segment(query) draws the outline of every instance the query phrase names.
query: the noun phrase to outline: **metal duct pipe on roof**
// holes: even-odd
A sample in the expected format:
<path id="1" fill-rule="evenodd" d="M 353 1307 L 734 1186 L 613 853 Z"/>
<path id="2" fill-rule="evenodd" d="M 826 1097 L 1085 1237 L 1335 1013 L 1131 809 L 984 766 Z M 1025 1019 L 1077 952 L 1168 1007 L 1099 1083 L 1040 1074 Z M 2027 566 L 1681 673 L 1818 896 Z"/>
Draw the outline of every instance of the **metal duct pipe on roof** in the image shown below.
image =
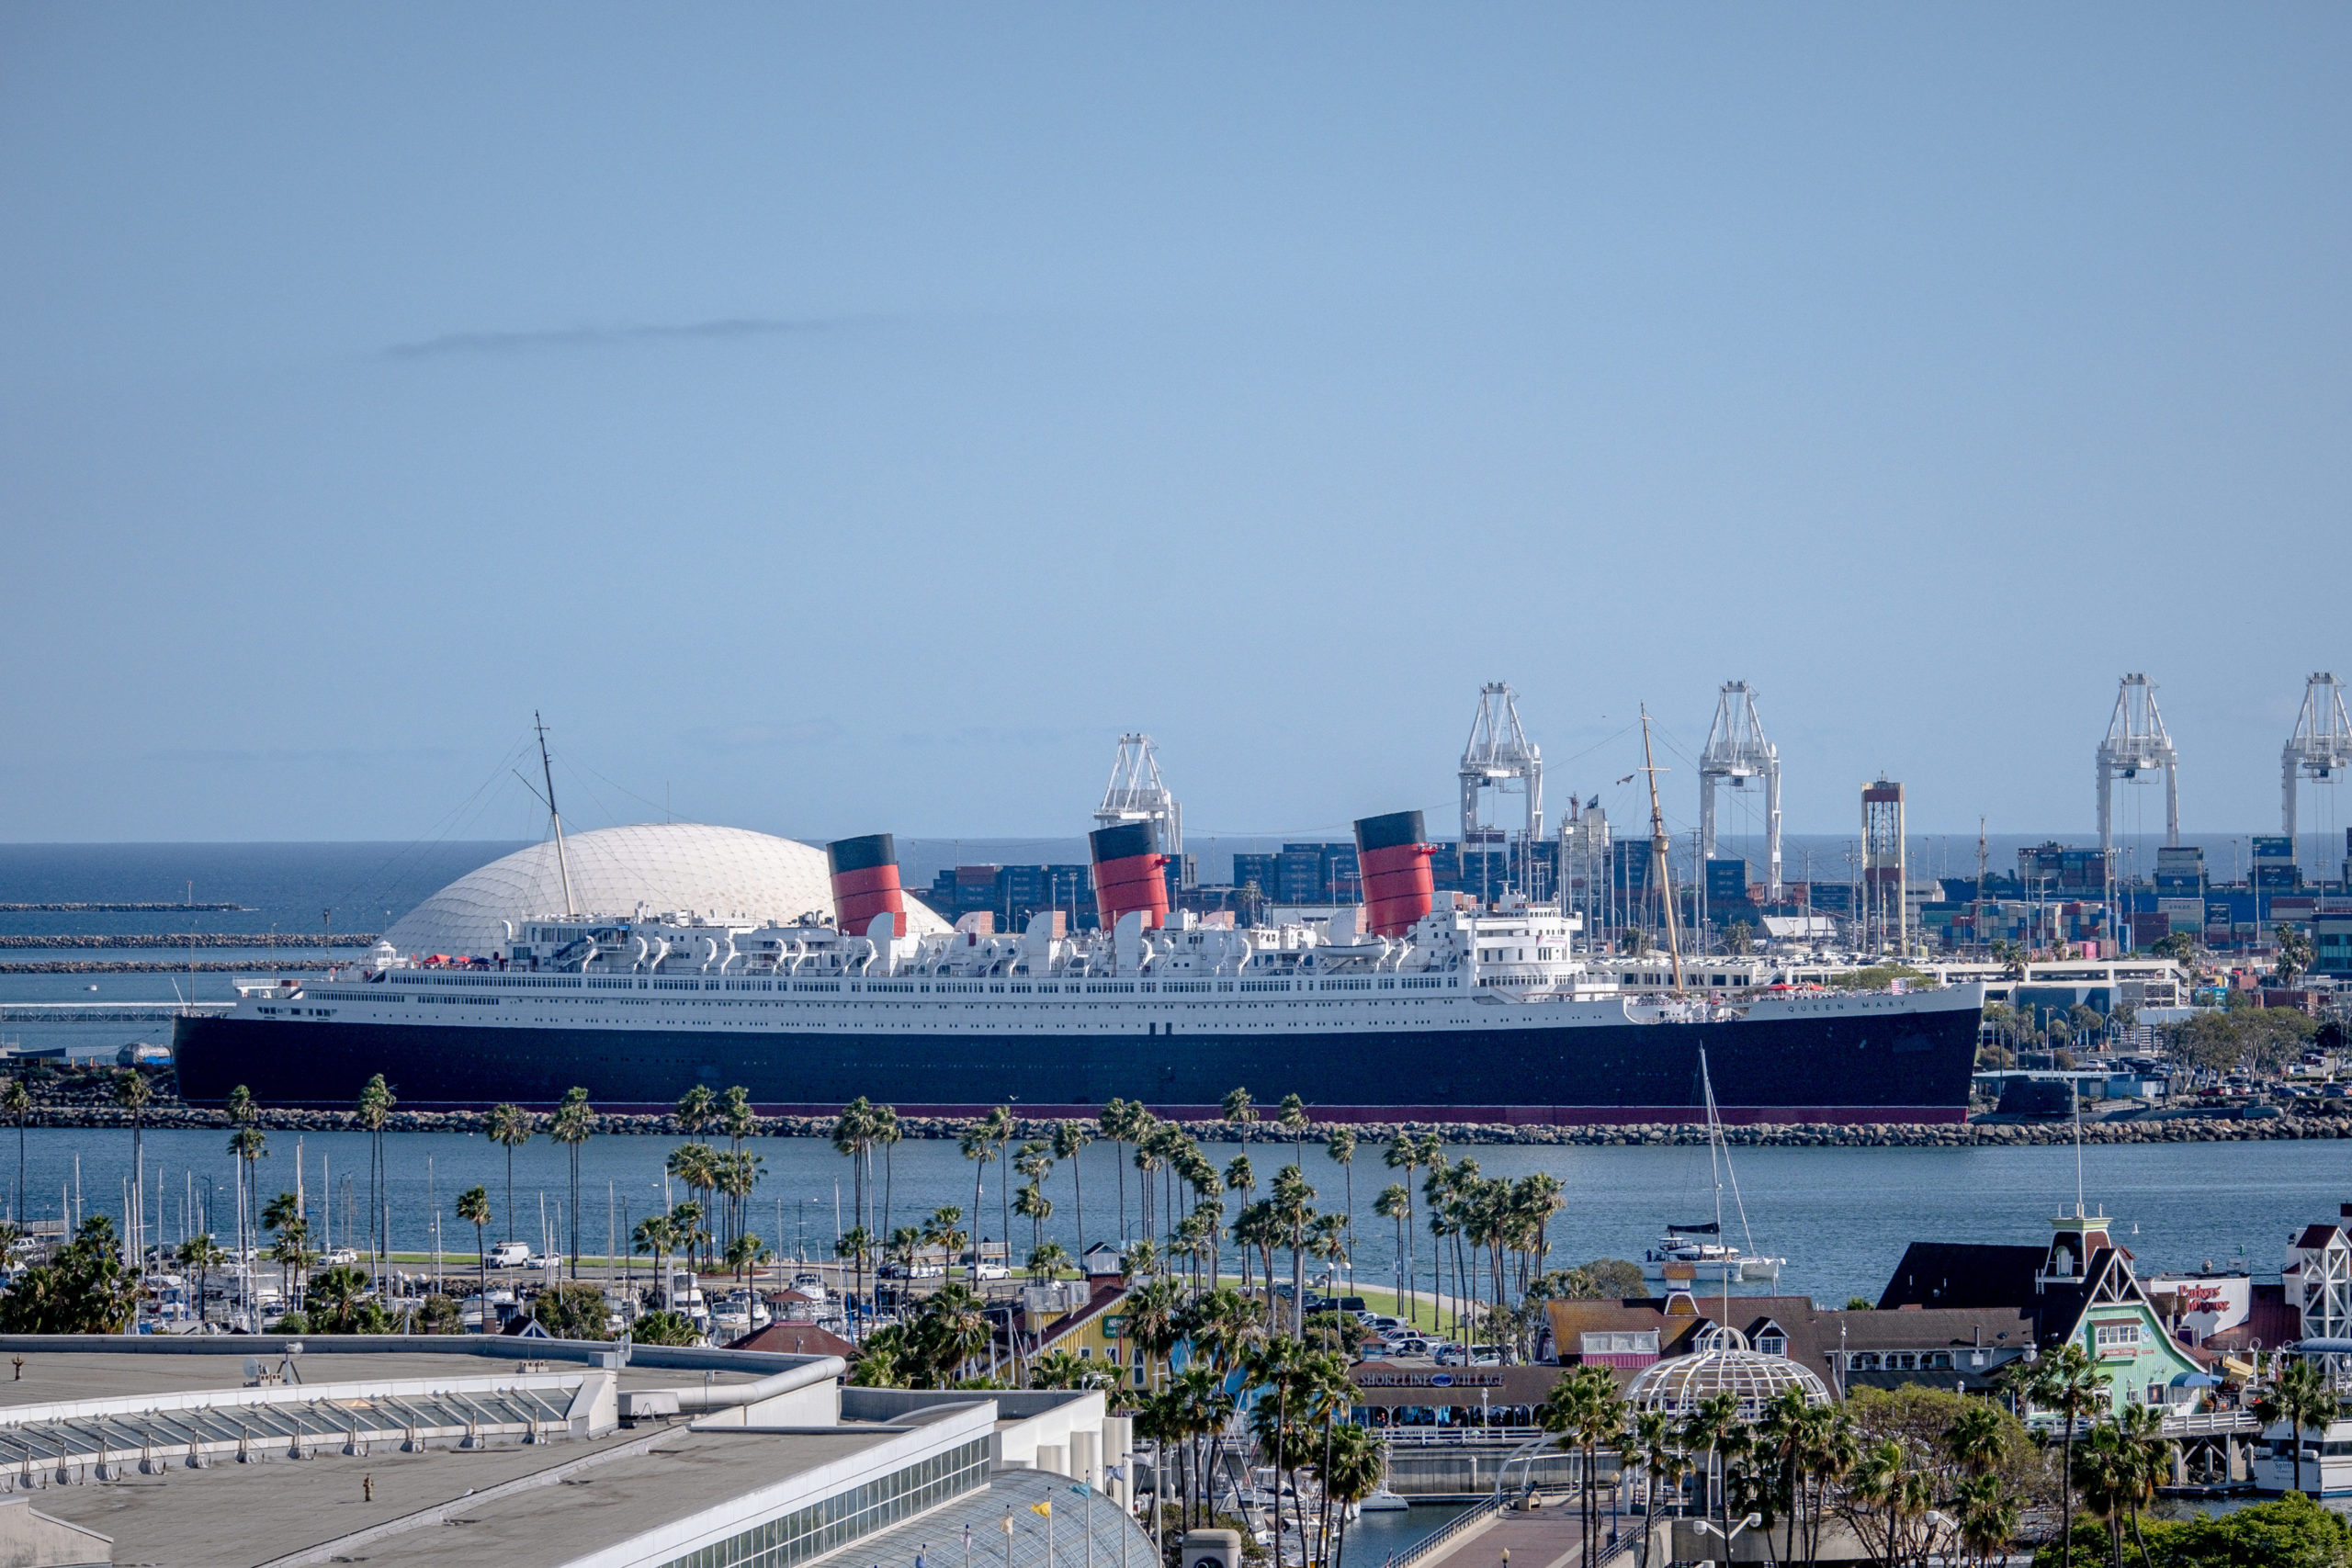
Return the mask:
<path id="1" fill-rule="evenodd" d="M 846 1363 L 839 1357 L 820 1357 L 750 1383 L 622 1391 L 619 1397 L 622 1416 L 628 1418 L 686 1413 L 703 1413 L 742 1406 L 840 1379 L 846 1371 Z"/>

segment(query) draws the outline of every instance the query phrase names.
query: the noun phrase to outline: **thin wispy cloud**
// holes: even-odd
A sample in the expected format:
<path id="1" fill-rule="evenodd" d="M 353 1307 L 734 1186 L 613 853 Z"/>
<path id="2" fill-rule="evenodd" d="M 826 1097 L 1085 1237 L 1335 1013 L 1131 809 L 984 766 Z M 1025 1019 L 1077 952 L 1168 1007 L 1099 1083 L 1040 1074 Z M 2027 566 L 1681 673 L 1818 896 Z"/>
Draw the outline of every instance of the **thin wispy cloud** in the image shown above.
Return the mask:
<path id="1" fill-rule="evenodd" d="M 679 323 L 651 323 L 612 327 L 582 326 L 568 328 L 456 333 L 392 345 L 382 351 L 385 357 L 401 359 L 560 351 L 658 343 L 738 341 L 764 337 L 810 335 L 855 324 L 862 318 L 842 317 L 782 318 L 732 317 Z"/>
<path id="2" fill-rule="evenodd" d="M 706 750 L 723 752 L 786 750 L 829 745 L 839 741 L 847 733 L 838 721 L 830 717 L 818 717 L 777 723 L 752 723 L 692 728 L 683 732 L 682 739 Z"/>

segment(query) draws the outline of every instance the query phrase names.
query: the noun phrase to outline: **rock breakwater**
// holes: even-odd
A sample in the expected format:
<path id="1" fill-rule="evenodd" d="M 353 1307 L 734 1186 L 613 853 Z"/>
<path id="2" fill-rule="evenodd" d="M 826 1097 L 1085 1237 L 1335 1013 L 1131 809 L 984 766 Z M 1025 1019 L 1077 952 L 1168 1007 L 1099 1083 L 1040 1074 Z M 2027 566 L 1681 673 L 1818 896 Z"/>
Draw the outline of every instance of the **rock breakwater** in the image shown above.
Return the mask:
<path id="1" fill-rule="evenodd" d="M 1725 1142 L 1743 1147 L 1939 1147 L 2060 1145 L 2074 1141 L 2073 1122 L 2048 1124 L 1754 1124 L 1724 1128 Z M 1434 1134 L 1446 1143 L 1466 1145 L 1544 1145 L 1578 1147 L 1702 1145 L 1707 1131 L 1701 1123 L 1647 1123 L 1615 1126 L 1500 1126 L 1471 1122 L 1350 1123 L 1363 1144 L 1382 1144 L 1401 1133 Z M 2086 1122 L 2080 1134 L 2086 1145 L 2324 1140 L 2352 1138 L 2352 1117 L 2312 1115 L 2246 1121 L 2221 1116 Z M 129 1130 L 132 1114 L 114 1105 L 83 1103 L 37 1105 L 28 1116 L 29 1126 Z M 256 1121 L 265 1129 L 295 1132 L 356 1131 L 357 1117 L 349 1111 L 264 1108 Z M 393 1111 L 386 1126 L 390 1132 L 478 1133 L 486 1130 L 486 1114 L 473 1111 Z M 152 1129 L 225 1129 L 230 1123 L 225 1111 L 157 1103 L 147 1108 L 141 1122 Z M 599 1114 L 595 1132 L 605 1135 L 684 1136 L 684 1129 L 672 1114 Z M 760 1117 L 759 1136 L 829 1137 L 831 1117 Z M 973 1123 L 962 1119 L 903 1117 L 900 1130 L 909 1138 L 954 1139 Z M 1220 1122 L 1184 1127 L 1203 1141 L 1233 1141 L 1232 1129 Z M 1016 1122 L 1016 1138 L 1049 1134 L 1056 1122 L 1026 1120 Z M 1325 1126 L 1306 1134 L 1318 1144 L 1333 1130 Z M 1256 1139 L 1277 1148 L 1283 1139 Z"/>

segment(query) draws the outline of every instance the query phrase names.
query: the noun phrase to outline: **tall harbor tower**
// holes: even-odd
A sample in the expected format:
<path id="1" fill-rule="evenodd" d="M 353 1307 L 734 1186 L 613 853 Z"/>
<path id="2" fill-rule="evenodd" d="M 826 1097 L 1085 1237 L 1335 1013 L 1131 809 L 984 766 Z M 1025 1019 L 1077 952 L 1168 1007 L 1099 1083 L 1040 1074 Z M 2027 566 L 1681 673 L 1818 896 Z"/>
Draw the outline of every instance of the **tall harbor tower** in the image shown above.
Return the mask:
<path id="1" fill-rule="evenodd" d="M 1904 785 L 1881 778 L 1862 788 L 1862 908 L 1859 911 L 1865 951 L 1909 955 Z"/>
<path id="2" fill-rule="evenodd" d="M 2097 750 L 2098 813 L 2100 847 L 2112 863 L 2114 792 L 2117 780 L 2132 781 L 2141 770 L 2161 768 L 2165 780 L 2166 846 L 2177 847 L 2180 844 L 2176 750 L 2165 730 L 2154 696 L 2154 687 L 2143 672 L 2122 675 L 2109 732 Z"/>
<path id="3" fill-rule="evenodd" d="M 2352 721 L 2348 721 L 2340 683 L 2331 672 L 2316 672 L 2308 677 L 2306 691 L 2298 721 L 2282 754 L 2282 833 L 2291 841 L 2297 830 L 2299 781 L 2332 782 L 2335 773 L 2352 768 Z"/>
<path id="4" fill-rule="evenodd" d="M 1543 833 L 1541 750 L 1526 737 L 1515 707 L 1515 693 L 1508 683 L 1498 682 L 1482 684 L 1478 709 L 1460 765 L 1462 850 L 1466 879 L 1472 855 L 1499 856 L 1507 869 L 1504 878 L 1532 897 L 1544 891 L 1533 886 L 1533 849 Z M 1521 825 L 1516 835 L 1486 816 L 1484 795 L 1490 791 L 1498 796 L 1515 793 L 1521 796 Z M 1481 887 L 1482 896 L 1502 889 Z"/>
<path id="5" fill-rule="evenodd" d="M 1748 778 L 1764 780 L 1767 840 L 1767 903 L 1779 901 L 1782 893 L 1782 868 L 1780 765 L 1776 749 L 1764 735 L 1752 690 L 1745 681 L 1731 681 L 1721 687 L 1717 710 L 1700 762 L 1701 805 L 1701 875 L 1716 857 L 1716 789 L 1719 782 L 1727 782 L 1735 788 L 1744 788 Z"/>

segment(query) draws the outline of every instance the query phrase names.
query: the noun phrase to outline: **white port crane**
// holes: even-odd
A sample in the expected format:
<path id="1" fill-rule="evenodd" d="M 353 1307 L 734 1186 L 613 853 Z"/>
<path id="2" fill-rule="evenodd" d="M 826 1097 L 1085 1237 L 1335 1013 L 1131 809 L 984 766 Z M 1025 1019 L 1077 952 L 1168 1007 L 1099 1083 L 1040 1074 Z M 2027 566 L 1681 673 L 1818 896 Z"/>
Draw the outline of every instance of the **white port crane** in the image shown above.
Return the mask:
<path id="1" fill-rule="evenodd" d="M 1718 782 L 1728 781 L 1734 788 L 1744 788 L 1747 779 L 1761 777 L 1765 783 L 1767 830 L 1767 902 L 1777 902 L 1782 895 L 1782 865 L 1780 764 L 1776 748 L 1766 739 L 1755 704 L 1755 694 L 1745 681 L 1729 681 L 1721 687 L 1717 710 L 1700 762 L 1702 878 L 1705 875 L 1704 863 L 1716 858 L 1715 793 Z"/>
<path id="2" fill-rule="evenodd" d="M 2282 752 L 2282 832 L 2291 840 L 2297 829 L 2299 781 L 2302 779 L 2329 782 L 2336 772 L 2352 768 L 2352 720 L 2348 720 L 2340 683 L 2331 672 L 2314 672 L 2307 678 L 2306 693 L 2297 724 Z"/>
<path id="3" fill-rule="evenodd" d="M 1482 852 L 1504 831 L 1484 818 L 1482 793 L 1521 794 L 1523 808 L 1519 853 L 1530 856 L 1543 829 L 1541 750 L 1527 738 L 1516 711 L 1514 691 L 1508 683 L 1497 682 L 1481 685 L 1479 707 L 1460 764 L 1462 844 L 1463 853 Z M 1521 890 L 1533 895 L 1529 868 L 1522 865 L 1519 870 Z"/>
<path id="4" fill-rule="evenodd" d="M 1106 828 L 1135 822 L 1151 822 L 1157 830 L 1161 853 L 1175 856 L 1182 853 L 1182 807 L 1163 781 L 1157 761 L 1155 743 L 1148 734 L 1133 732 L 1122 735 L 1102 805 L 1094 815 L 1099 827 Z"/>
<path id="5" fill-rule="evenodd" d="M 2112 852 L 2114 788 L 2117 780 L 2132 781 L 2143 769 L 2163 768 L 2165 782 L 2166 846 L 2179 845 L 2177 751 L 2166 732 L 2154 696 L 2155 688 L 2143 672 L 2122 675 L 2108 734 L 2097 751 L 2098 812 L 2100 849 Z"/>

